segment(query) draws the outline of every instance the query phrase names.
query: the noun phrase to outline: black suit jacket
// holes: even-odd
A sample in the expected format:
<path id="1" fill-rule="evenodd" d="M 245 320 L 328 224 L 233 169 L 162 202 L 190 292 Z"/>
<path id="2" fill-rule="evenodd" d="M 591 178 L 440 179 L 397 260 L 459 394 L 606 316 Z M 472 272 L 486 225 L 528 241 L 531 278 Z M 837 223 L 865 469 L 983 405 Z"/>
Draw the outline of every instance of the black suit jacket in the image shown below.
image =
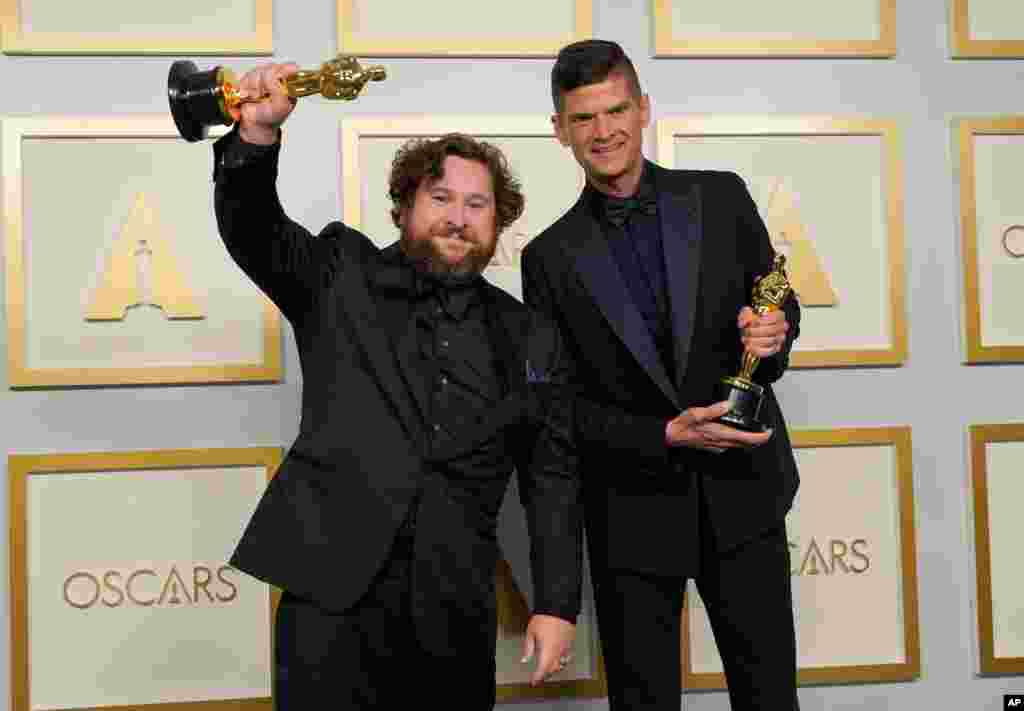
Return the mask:
<path id="1" fill-rule="evenodd" d="M 665 574 L 693 575 L 695 547 L 687 546 L 697 532 L 699 476 L 718 549 L 727 550 L 782 522 L 798 487 L 798 475 L 783 416 L 770 386 L 784 371 L 799 325 L 799 309 L 794 298 L 784 306 L 791 327 L 782 353 L 761 362 L 753 378 L 766 386 L 762 418 L 774 428 L 774 436 L 764 446 L 748 451 L 733 450 L 719 455 L 682 448 L 670 450 L 664 444 L 665 423 L 687 407 L 713 404 L 716 381 L 739 371 L 742 349 L 736 321 L 740 309 L 749 302 L 755 278 L 770 271 L 773 253 L 768 234 L 742 181 L 736 174 L 704 171 L 670 171 L 647 162 L 656 182 L 673 332 L 676 381 L 671 383 L 645 322 L 632 301 L 603 232 L 584 196 L 562 217 L 527 246 L 523 257 L 525 299 L 530 305 L 550 313 L 557 320 L 576 362 L 574 380 L 581 394 L 577 416 L 589 538 L 593 539 L 595 564 Z"/>
<path id="2" fill-rule="evenodd" d="M 396 532 L 415 497 L 419 497 L 413 567 L 413 604 L 420 640 L 437 654 L 456 654 L 466 641 L 495 635 L 496 519 L 514 461 L 530 530 L 535 611 L 574 620 L 579 610 L 582 524 L 570 418 L 564 391 L 569 362 L 553 322 L 490 285 L 483 287 L 488 327 L 507 385 L 504 399 L 445 450 L 425 456 L 425 421 L 409 376 L 415 364 L 405 361 L 394 341 L 411 314 L 410 301 L 379 298 L 378 270 L 395 267 L 366 236 L 340 223 L 329 224 L 317 238 L 285 216 L 275 192 L 278 148 L 254 156 L 238 148 L 233 132 L 216 144 L 216 211 L 221 234 L 232 257 L 275 303 L 293 326 L 303 374 L 300 432 L 254 513 L 232 558 L 233 566 L 336 611 L 345 611 L 362 596 L 389 553 Z M 497 461 L 480 461 L 480 444 L 488 441 L 508 456 Z"/>

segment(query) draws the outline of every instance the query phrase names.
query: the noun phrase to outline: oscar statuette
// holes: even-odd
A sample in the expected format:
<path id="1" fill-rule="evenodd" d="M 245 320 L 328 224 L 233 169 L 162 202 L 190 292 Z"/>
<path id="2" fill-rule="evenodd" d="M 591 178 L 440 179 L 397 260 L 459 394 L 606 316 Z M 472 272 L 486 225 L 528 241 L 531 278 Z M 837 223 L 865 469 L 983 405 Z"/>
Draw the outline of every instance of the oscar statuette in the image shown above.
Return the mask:
<path id="1" fill-rule="evenodd" d="M 752 381 L 752 376 L 761 359 L 748 351 L 744 351 L 740 372 L 735 376 L 722 378 L 717 385 L 716 401 L 728 401 L 731 409 L 716 421 L 747 432 L 763 432 L 768 428 L 758 419 L 765 388 Z M 774 259 L 771 272 L 756 279 L 752 292 L 751 308 L 759 316 L 778 310 L 793 290 L 784 269 L 785 257 L 778 253 Z"/>
<path id="2" fill-rule="evenodd" d="M 236 76 L 230 69 L 220 66 L 200 72 L 194 62 L 180 59 L 172 64 L 167 78 L 167 90 L 170 110 L 180 135 L 187 141 L 194 142 L 206 138 L 210 126 L 221 125 L 230 126 L 239 119 L 241 104 L 266 100 L 266 96 L 245 96 L 240 93 Z M 355 58 L 341 54 L 325 62 L 316 70 L 300 70 L 281 81 L 286 92 L 292 99 L 315 94 L 331 100 L 354 100 L 369 81 L 384 81 L 387 71 L 381 66 L 362 67 Z"/>

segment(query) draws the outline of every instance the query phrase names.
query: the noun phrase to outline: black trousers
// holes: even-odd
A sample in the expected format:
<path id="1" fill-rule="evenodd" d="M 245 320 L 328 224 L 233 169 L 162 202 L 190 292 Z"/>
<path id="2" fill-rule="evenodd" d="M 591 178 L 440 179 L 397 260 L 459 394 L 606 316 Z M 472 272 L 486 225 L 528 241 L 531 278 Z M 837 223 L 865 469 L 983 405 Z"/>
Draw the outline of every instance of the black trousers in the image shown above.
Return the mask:
<path id="1" fill-rule="evenodd" d="M 307 711 L 318 708 L 367 710 L 416 708 L 443 700 L 468 711 L 489 711 L 495 706 L 495 649 L 462 649 L 457 657 L 439 657 L 424 649 L 417 638 L 410 600 L 412 537 L 407 533 L 400 536 L 390 557 L 365 596 L 355 606 L 344 613 L 331 612 L 314 603 L 284 592 L 276 616 L 274 694 L 276 711 Z"/>
<path id="2" fill-rule="evenodd" d="M 694 580 L 706 608 L 725 671 L 732 711 L 799 711 L 796 689 L 796 650 L 788 544 L 784 524 L 726 554 L 715 553 L 706 519 L 701 522 L 700 566 Z M 595 567 L 592 571 L 599 629 L 609 689 L 610 711 L 679 711 L 681 704 L 681 658 L 680 645 L 682 602 L 686 579 Z"/>

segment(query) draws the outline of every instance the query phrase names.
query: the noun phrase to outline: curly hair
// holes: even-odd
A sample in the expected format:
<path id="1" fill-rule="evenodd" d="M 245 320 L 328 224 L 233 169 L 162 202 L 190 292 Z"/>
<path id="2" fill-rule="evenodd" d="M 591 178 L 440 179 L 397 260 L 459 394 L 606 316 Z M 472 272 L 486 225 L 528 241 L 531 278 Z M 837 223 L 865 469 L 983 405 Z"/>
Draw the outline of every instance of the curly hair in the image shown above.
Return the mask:
<path id="1" fill-rule="evenodd" d="M 435 139 L 413 138 L 404 143 L 395 154 L 389 178 L 389 193 L 392 203 L 390 214 L 395 225 L 400 228 L 400 217 L 403 210 L 413 205 L 416 191 L 424 179 L 435 181 L 444 177 L 444 161 L 449 155 L 481 163 L 486 166 L 492 179 L 495 197 L 496 215 L 495 233 L 500 234 L 522 214 L 525 205 L 525 201 L 520 182 L 512 172 L 505 156 L 496 146 L 461 133 L 450 133 Z"/>

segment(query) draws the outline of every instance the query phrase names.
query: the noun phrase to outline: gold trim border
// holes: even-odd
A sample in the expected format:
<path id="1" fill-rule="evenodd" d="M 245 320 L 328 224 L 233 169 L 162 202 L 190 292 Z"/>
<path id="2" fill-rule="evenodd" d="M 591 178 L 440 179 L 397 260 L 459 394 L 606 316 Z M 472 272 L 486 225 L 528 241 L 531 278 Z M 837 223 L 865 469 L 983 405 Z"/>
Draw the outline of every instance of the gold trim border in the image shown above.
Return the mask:
<path id="1" fill-rule="evenodd" d="M 826 666 L 798 669 L 797 680 L 798 685 L 821 685 L 868 682 L 897 682 L 917 679 L 921 673 L 920 658 L 919 606 L 918 594 L 911 427 L 903 426 L 892 427 L 797 430 L 792 433 L 793 448 L 847 447 L 852 446 L 894 446 L 896 456 L 895 474 L 899 506 L 899 526 L 902 579 L 901 583 L 905 662 L 892 664 Z M 684 602 L 682 626 L 682 644 L 684 690 L 726 689 L 725 674 L 693 673 L 690 667 L 690 645 L 689 616 Z"/>
<path id="2" fill-rule="evenodd" d="M 14 55 L 253 55 L 269 55 L 273 53 L 272 0 L 253 0 L 255 13 L 255 28 L 252 34 L 219 36 L 198 39 L 193 35 L 170 36 L 137 34 L 128 36 L 115 31 L 106 33 L 40 32 L 27 34 L 22 32 L 20 6 L 24 0 L 0 0 L 0 43 L 3 53 Z"/>
<path id="3" fill-rule="evenodd" d="M 439 36 L 414 41 L 398 38 L 385 38 L 377 40 L 363 40 L 353 30 L 350 19 L 354 13 L 354 0 L 336 0 L 336 21 L 339 51 L 362 56 L 389 57 L 420 57 L 437 56 L 460 57 L 554 57 L 562 46 L 591 37 L 593 29 L 593 0 L 571 0 L 574 18 L 573 29 L 560 35 L 537 36 L 486 42 Z"/>
<path id="4" fill-rule="evenodd" d="M 29 696 L 30 684 L 28 621 L 29 611 L 27 563 L 27 484 L 29 476 L 62 473 L 133 471 L 155 469 L 185 469 L 203 467 L 248 466 L 266 466 L 268 481 L 273 477 L 282 460 L 282 449 L 270 447 L 253 448 L 195 449 L 19 455 L 8 455 L 9 531 L 9 580 L 11 627 L 11 711 L 28 711 L 32 708 Z M 84 707 L 67 711 L 129 711 L 140 708 L 164 711 L 271 711 L 271 698 L 262 698 L 122 706 Z M 273 627 L 280 591 L 271 587 L 270 613 L 271 643 L 273 647 Z"/>
<path id="5" fill-rule="evenodd" d="M 972 39 L 970 35 L 970 15 L 969 8 L 970 0 L 952 0 L 951 7 L 950 37 L 951 55 L 953 59 L 999 59 L 1024 58 L 1024 38 L 1015 40 L 984 40 Z"/>
<path id="6" fill-rule="evenodd" d="M 880 30 L 879 38 L 875 40 L 786 40 L 766 38 L 741 41 L 719 40 L 707 38 L 681 39 L 672 35 L 671 20 L 673 0 L 653 0 L 653 12 L 655 57 L 805 57 L 830 58 L 849 57 L 891 58 L 897 54 L 896 28 L 896 0 L 878 0 L 879 8 Z"/>
<path id="7" fill-rule="evenodd" d="M 960 119 L 954 129 L 958 141 L 959 163 L 960 211 L 963 271 L 963 306 L 965 364 L 1024 362 L 1024 346 L 1015 345 L 1001 346 L 983 344 L 981 330 L 981 306 L 978 249 L 975 144 L 974 139 L 976 135 L 1024 135 L 1024 116 L 1000 116 L 987 118 Z"/>
<path id="8" fill-rule="evenodd" d="M 674 138 L 681 135 L 704 136 L 877 135 L 882 141 L 882 175 L 885 206 L 889 273 L 890 347 L 877 349 L 834 349 L 792 352 L 790 362 L 792 368 L 823 368 L 853 366 L 900 366 L 907 360 L 908 350 L 905 293 L 904 234 L 904 189 L 900 131 L 895 121 L 890 120 L 833 116 L 731 116 L 686 115 L 657 120 L 657 150 L 660 164 L 674 168 Z"/>
<path id="9" fill-rule="evenodd" d="M 2 117 L 0 135 L 6 244 L 6 312 L 9 384 L 12 389 L 96 385 L 192 384 L 238 382 L 280 382 L 282 378 L 282 339 L 279 311 L 266 296 L 262 296 L 263 363 L 227 363 L 219 365 L 103 368 L 29 368 L 26 362 L 26 277 L 24 269 L 24 229 L 22 215 L 22 166 L 21 145 L 24 138 L 137 138 L 180 139 L 171 118 L 151 116 L 114 118 Z M 210 133 L 221 136 L 226 130 L 219 127 Z"/>
<path id="10" fill-rule="evenodd" d="M 995 656 L 994 634 L 993 597 L 991 578 L 992 573 L 987 455 L 987 444 L 1003 442 L 1024 442 L 1024 423 L 1016 424 L 982 424 L 969 426 L 968 433 L 970 442 L 974 515 L 974 531 L 976 563 L 977 615 L 980 671 L 982 675 L 1015 674 L 1024 674 L 1024 657 L 999 657 Z"/>

